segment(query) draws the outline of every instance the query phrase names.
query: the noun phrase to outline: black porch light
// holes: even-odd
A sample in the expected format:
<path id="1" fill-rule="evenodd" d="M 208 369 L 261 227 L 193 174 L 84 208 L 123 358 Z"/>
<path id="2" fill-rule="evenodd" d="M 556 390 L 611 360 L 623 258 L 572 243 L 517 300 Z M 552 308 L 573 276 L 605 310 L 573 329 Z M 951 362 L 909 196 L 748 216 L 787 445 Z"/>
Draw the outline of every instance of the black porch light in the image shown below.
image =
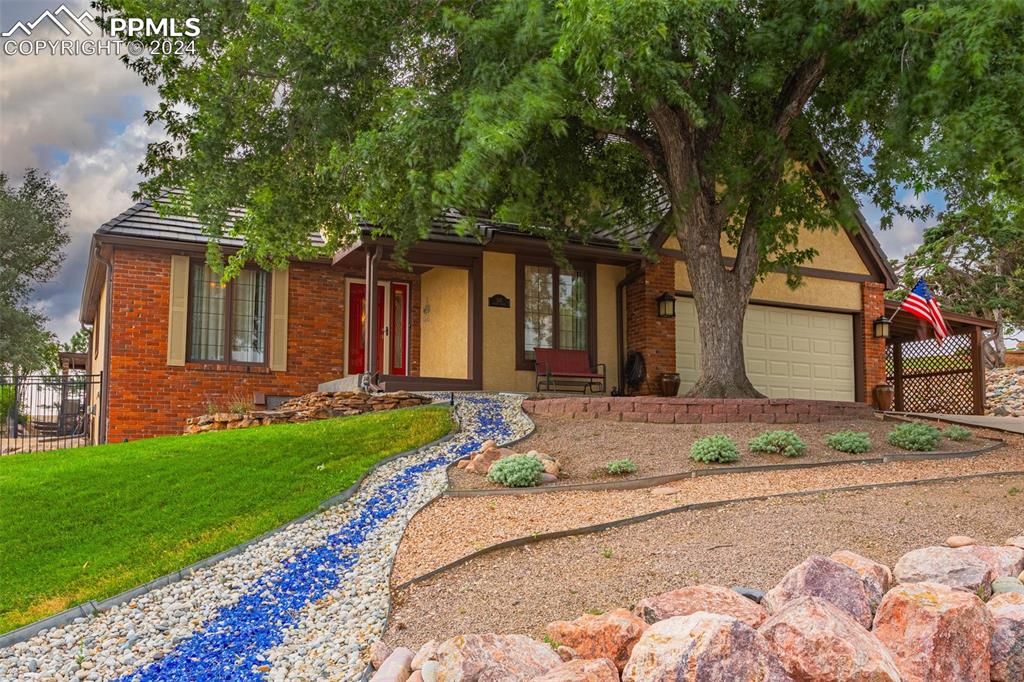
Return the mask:
<path id="1" fill-rule="evenodd" d="M 889 338 L 890 334 L 891 320 L 883 315 L 873 321 L 874 338 Z"/>
<path id="2" fill-rule="evenodd" d="M 675 311 L 675 304 L 676 300 L 674 295 L 669 292 L 665 292 L 656 299 L 657 305 L 657 315 L 661 318 L 674 318 L 676 314 Z"/>

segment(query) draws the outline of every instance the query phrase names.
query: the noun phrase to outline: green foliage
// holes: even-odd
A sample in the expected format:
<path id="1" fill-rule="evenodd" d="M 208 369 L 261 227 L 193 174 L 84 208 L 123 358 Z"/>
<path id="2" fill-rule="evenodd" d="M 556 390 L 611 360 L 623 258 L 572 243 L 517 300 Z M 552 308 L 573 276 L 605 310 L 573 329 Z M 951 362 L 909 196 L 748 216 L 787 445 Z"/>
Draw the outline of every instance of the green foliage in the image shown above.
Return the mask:
<path id="1" fill-rule="evenodd" d="M 949 440 L 960 442 L 968 440 L 974 435 L 969 429 L 959 425 L 951 425 L 942 430 L 942 436 Z"/>
<path id="2" fill-rule="evenodd" d="M 726 463 L 735 461 L 740 458 L 738 448 L 732 439 L 724 435 L 713 435 L 696 440 L 691 447 L 690 458 L 698 462 L 709 463 Z"/>
<path id="3" fill-rule="evenodd" d="M 126 443 L 0 456 L 3 520 L 0 524 L 0 570 L 4 585 L 0 592 L 0 633 L 93 598 L 98 601 L 246 541 L 317 508 L 322 501 L 351 485 L 378 460 L 440 438 L 452 428 L 447 408 L 434 406 L 413 410 L 399 410 L 293 424 L 144 439 Z"/>
<path id="4" fill-rule="evenodd" d="M 10 414 L 15 398 L 15 386 L 8 384 L 6 385 L 0 385 L 0 431 L 6 430 L 6 422 Z"/>
<path id="5" fill-rule="evenodd" d="M 636 465 L 630 458 L 610 461 L 605 464 L 605 469 L 608 474 L 613 475 L 623 475 L 635 473 L 638 470 Z"/>
<path id="6" fill-rule="evenodd" d="M 930 451 L 935 449 L 941 437 L 940 431 L 936 427 L 923 423 L 915 422 L 902 424 L 893 428 L 887 436 L 887 440 L 890 444 L 904 449 L 918 451 Z"/>
<path id="7" fill-rule="evenodd" d="M 844 430 L 826 436 L 825 443 L 830 448 L 842 452 L 856 454 L 864 453 L 871 449 L 871 441 L 868 433 L 849 430 Z"/>
<path id="8" fill-rule="evenodd" d="M 795 432 L 786 430 L 776 430 L 762 433 L 751 440 L 748 445 L 749 449 L 754 452 L 776 454 L 781 454 L 791 458 L 804 454 L 807 446 Z"/>
<path id="9" fill-rule="evenodd" d="M 539 477 L 543 470 L 543 464 L 539 459 L 531 455 L 520 454 L 502 458 L 493 463 L 488 472 L 488 479 L 507 487 L 528 487 L 536 485 Z"/>

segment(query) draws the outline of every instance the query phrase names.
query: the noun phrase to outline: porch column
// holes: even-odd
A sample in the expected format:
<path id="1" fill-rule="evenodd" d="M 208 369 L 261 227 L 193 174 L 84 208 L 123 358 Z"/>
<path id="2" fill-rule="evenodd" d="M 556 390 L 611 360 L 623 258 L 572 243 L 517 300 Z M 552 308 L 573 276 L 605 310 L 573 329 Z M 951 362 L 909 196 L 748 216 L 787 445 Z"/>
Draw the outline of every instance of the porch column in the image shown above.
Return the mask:
<path id="1" fill-rule="evenodd" d="M 377 337 L 376 333 L 377 327 L 377 272 L 378 264 L 382 254 L 382 247 L 378 245 L 372 251 L 368 248 L 366 254 L 366 268 L 365 285 L 366 289 L 365 302 L 366 308 L 365 343 L 366 355 L 365 372 L 371 376 L 377 372 Z"/>
<path id="2" fill-rule="evenodd" d="M 986 384 L 985 377 L 985 362 L 983 348 L 983 336 L 981 327 L 976 325 L 971 327 L 971 354 L 972 376 L 973 413 L 977 415 L 985 415 Z"/>

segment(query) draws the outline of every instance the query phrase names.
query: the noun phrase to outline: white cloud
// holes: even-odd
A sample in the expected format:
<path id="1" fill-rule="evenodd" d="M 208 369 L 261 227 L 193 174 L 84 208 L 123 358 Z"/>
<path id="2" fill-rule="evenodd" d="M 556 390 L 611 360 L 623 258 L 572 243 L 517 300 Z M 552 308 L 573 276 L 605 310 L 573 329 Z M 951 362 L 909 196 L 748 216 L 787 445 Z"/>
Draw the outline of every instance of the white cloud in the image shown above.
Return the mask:
<path id="1" fill-rule="evenodd" d="M 892 227 L 886 230 L 878 229 L 878 219 L 873 220 L 876 235 L 886 255 L 891 258 L 901 258 L 913 251 L 923 242 L 923 230 L 936 224 L 933 216 L 923 220 L 912 220 L 904 216 L 896 215 L 893 220 Z M 929 204 L 928 199 L 922 195 L 914 194 L 909 194 L 900 201 L 902 205 L 913 208 L 921 208 Z"/>

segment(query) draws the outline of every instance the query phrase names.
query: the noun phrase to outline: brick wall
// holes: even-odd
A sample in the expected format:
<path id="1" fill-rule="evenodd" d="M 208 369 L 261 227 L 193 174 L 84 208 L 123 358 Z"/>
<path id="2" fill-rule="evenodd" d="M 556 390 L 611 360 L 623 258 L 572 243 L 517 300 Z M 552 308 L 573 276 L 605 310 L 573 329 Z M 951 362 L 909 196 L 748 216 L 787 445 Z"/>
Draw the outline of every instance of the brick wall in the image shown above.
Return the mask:
<path id="1" fill-rule="evenodd" d="M 665 292 L 675 293 L 674 259 L 662 256 L 658 262 L 648 266 L 638 278 L 625 287 L 626 311 L 626 351 L 639 351 L 645 359 L 647 381 L 635 392 L 640 395 L 658 393 L 660 373 L 676 373 L 676 349 L 675 318 L 658 318 L 656 299 Z"/>
<path id="2" fill-rule="evenodd" d="M 227 404 L 235 397 L 250 401 L 257 390 L 269 395 L 297 396 L 314 390 L 320 382 L 343 376 L 345 277 L 360 277 L 362 272 L 349 272 L 325 264 L 292 263 L 289 274 L 289 312 L 287 372 L 273 372 L 266 367 L 188 362 L 183 366 L 166 365 L 170 254 L 119 248 L 113 254 L 113 288 L 109 390 L 109 442 L 182 432 L 186 418 L 204 413 L 207 403 Z M 382 273 L 382 278 L 411 281 L 411 336 L 410 369 L 414 376 L 418 368 L 418 284 L 409 273 Z"/>
<path id="3" fill-rule="evenodd" d="M 865 402 L 874 405 L 873 389 L 877 385 L 886 381 L 885 358 L 885 339 L 874 337 L 874 320 L 884 314 L 884 284 L 872 282 L 863 282 L 862 287 L 862 332 L 864 355 L 863 369 L 864 373 L 864 396 Z"/>
<path id="4" fill-rule="evenodd" d="M 656 423 L 714 423 L 737 422 L 773 423 L 810 423 L 873 417 L 873 409 L 864 403 L 789 399 L 729 399 L 671 398 L 651 396 L 634 397 L 578 397 L 525 400 L 522 407 L 529 414 L 567 418 Z"/>

